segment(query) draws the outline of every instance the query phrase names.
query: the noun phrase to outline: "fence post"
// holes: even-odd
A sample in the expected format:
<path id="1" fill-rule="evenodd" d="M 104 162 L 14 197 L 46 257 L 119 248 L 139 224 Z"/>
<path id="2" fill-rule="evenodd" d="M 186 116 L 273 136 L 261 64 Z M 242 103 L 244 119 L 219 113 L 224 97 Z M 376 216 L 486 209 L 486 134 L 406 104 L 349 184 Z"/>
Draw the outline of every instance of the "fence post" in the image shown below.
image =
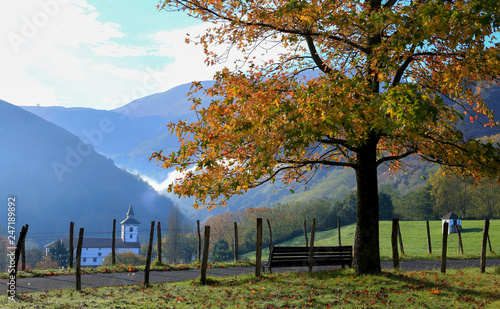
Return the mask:
<path id="1" fill-rule="evenodd" d="M 306 226 L 306 220 L 304 220 L 303 228 L 304 232 L 305 238 L 306 247 L 308 247 L 308 238 Z"/>
<path id="2" fill-rule="evenodd" d="M 257 218 L 257 231 L 256 250 L 256 261 L 255 272 L 255 276 L 260 276 L 261 269 L 261 265 L 262 245 L 262 218 Z"/>
<path id="3" fill-rule="evenodd" d="M 272 230 L 271 226 L 270 221 L 269 219 L 266 219 L 267 221 L 269 232 L 269 252 L 271 252 L 273 242 L 272 241 Z"/>
<path id="4" fill-rule="evenodd" d="M 162 247 L 161 228 L 161 224 L 159 220 L 157 223 L 157 261 L 158 265 L 162 265 Z"/>
<path id="5" fill-rule="evenodd" d="M 313 218 L 312 222 L 311 235 L 311 241 L 309 249 L 309 253 L 308 266 L 309 273 L 311 273 L 313 268 L 314 247 L 315 232 L 316 218 Z"/>
<path id="6" fill-rule="evenodd" d="M 458 255 L 463 254 L 463 247 L 461 235 L 460 229 L 461 228 L 457 227 L 458 244 Z"/>
<path id="7" fill-rule="evenodd" d="M 486 262 L 486 245 L 489 229 L 489 219 L 487 218 L 486 217 L 483 232 L 482 245 L 481 250 L 480 269 L 481 273 L 483 273 L 485 272 Z"/>
<path id="8" fill-rule="evenodd" d="M 403 255 L 405 255 L 404 247 L 403 246 L 403 242 L 401 234 L 399 220 L 398 221 L 398 225 L 397 230 L 398 234 L 399 242 L 401 253 Z"/>
<path id="9" fill-rule="evenodd" d="M 24 240 L 22 244 L 21 257 L 22 271 L 25 271 L 26 269 L 26 257 L 25 246 L 25 242 Z"/>
<path id="10" fill-rule="evenodd" d="M 113 219 L 112 236 L 112 265 L 114 266 L 116 263 L 116 219 Z"/>
<path id="11" fill-rule="evenodd" d="M 73 268 L 74 252 L 74 242 L 73 244 L 74 238 L 74 222 L 70 222 L 69 239 L 69 268 Z"/>
<path id="12" fill-rule="evenodd" d="M 238 255 L 239 253 L 239 249 L 238 251 L 239 246 L 238 237 L 238 229 L 237 222 L 234 222 L 234 259 L 236 263 L 239 259 Z"/>
<path id="13" fill-rule="evenodd" d="M 206 285 L 207 281 L 206 278 L 206 274 L 208 263 L 209 248 L 210 234 L 210 226 L 205 226 L 204 240 L 203 253 L 203 258 L 201 264 L 201 275 L 200 280 L 201 284 Z"/>
<path id="14" fill-rule="evenodd" d="M 449 223 L 448 222 L 444 222 L 443 232 L 442 247 L 441 269 L 441 272 L 444 273 L 446 272 L 447 251 L 447 243 L 449 227 Z"/>
<path id="15" fill-rule="evenodd" d="M 341 230 L 340 219 L 337 220 L 337 224 L 338 240 L 339 246 L 341 246 Z"/>
<path id="16" fill-rule="evenodd" d="M 76 277 L 76 289 L 77 291 L 81 291 L 81 257 L 83 241 L 84 232 L 84 228 L 80 228 L 76 254 L 76 273 L 75 271 Z"/>
<path id="17" fill-rule="evenodd" d="M 198 220 L 196 221 L 197 225 L 197 232 L 198 244 L 198 248 L 197 261 L 200 262 L 201 260 L 201 238 L 200 225 L 200 221 Z"/>
<path id="18" fill-rule="evenodd" d="M 10 295 L 10 293 L 15 293 L 15 292 L 17 288 L 17 279 L 18 265 L 19 259 L 28 229 L 29 225 L 27 224 L 24 226 L 22 226 L 17 243 L 15 248 L 16 248 L 14 252 L 14 270 L 13 274 L 14 278 L 10 277 L 8 281 L 13 281 L 15 286 L 14 289 L 9 288 L 7 291 L 8 298 L 10 296 L 14 296 L 15 294 L 14 295 Z M 10 291 L 15 291 L 13 292 Z"/>
<path id="19" fill-rule="evenodd" d="M 487 236 L 489 247 L 490 253 L 492 253 L 493 252 L 491 244 L 489 232 Z"/>
<path id="20" fill-rule="evenodd" d="M 147 254 L 146 261 L 144 276 L 144 284 L 147 288 L 149 285 L 149 274 L 151 261 L 152 249 L 153 245 L 154 233 L 155 221 L 151 221 L 149 242 Z"/>
<path id="21" fill-rule="evenodd" d="M 392 227 L 391 240 L 392 248 L 393 264 L 393 268 L 395 269 L 399 268 L 399 254 L 397 241 L 398 235 L 397 236 L 398 226 L 398 220 L 397 218 L 393 218 L 392 223 Z"/>
<path id="22" fill-rule="evenodd" d="M 428 252 L 430 254 L 432 254 L 431 240 L 430 229 L 429 222 L 428 220 L 426 221 L 427 235 Z"/>

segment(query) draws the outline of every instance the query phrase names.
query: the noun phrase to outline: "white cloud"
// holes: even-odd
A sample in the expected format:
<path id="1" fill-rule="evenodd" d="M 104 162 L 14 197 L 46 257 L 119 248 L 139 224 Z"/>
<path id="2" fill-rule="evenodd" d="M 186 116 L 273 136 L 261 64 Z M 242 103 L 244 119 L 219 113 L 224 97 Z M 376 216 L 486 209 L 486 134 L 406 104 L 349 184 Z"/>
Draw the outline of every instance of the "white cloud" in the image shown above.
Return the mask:
<path id="1" fill-rule="evenodd" d="M 155 33 L 152 38 L 158 45 L 158 51 L 156 55 L 173 58 L 172 62 L 165 66 L 165 71 L 172 75 L 172 78 L 164 85 L 170 88 L 177 85 L 194 81 L 211 80 L 216 72 L 221 70 L 227 66 L 230 70 L 236 68 L 244 70 L 248 66 L 240 67 L 242 64 L 243 54 L 234 48 L 230 52 L 227 58 L 223 59 L 224 61 L 210 66 L 205 63 L 206 56 L 203 51 L 203 47 L 200 44 L 196 45 L 192 43 L 187 44 L 184 40 L 188 37 L 194 40 L 206 32 L 213 25 L 208 23 L 203 23 L 198 25 L 172 31 L 164 31 Z M 263 42 L 262 45 L 254 50 L 252 56 L 255 56 L 257 62 L 261 63 L 269 59 L 277 59 L 278 55 L 285 50 L 280 45 L 274 47 L 275 43 Z M 213 45 L 208 48 L 218 55 L 226 54 L 230 44 L 222 44 L 220 45 Z"/>
<path id="2" fill-rule="evenodd" d="M 32 0 L 14 2 L 4 1 L 0 2 L 0 19 L 2 23 L 0 30 L 0 48 L 3 52 L 0 61 L 1 72 L 0 77 L 0 99 L 19 105 L 74 105 L 95 104 L 117 96 L 109 91 L 105 86 L 123 91 L 118 84 L 122 83 L 125 87 L 130 85 L 123 81 L 140 81 L 145 72 L 107 64 L 105 56 L 119 57 L 126 56 L 143 56 L 149 53 L 149 49 L 117 43 L 125 36 L 119 24 L 99 20 L 99 14 L 95 8 L 82 0 Z"/>
<path id="3" fill-rule="evenodd" d="M 185 40 L 188 33 L 193 38 L 205 32 L 207 28 L 206 23 L 186 28 L 169 31 L 162 31 L 151 35 L 152 40 L 157 44 L 157 52 L 155 55 L 161 57 L 167 57 L 172 60 L 164 66 L 164 72 L 171 78 L 166 78 L 162 84 L 163 88 L 168 89 L 181 84 L 188 83 L 193 81 L 208 80 L 212 79 L 216 71 L 223 67 L 207 66 L 204 61 L 207 56 L 204 54 L 202 46 L 193 44 L 187 44 Z"/>
<path id="4" fill-rule="evenodd" d="M 99 13 L 99 5 L 91 6 L 84 0 L 25 0 L 16 2 L 8 1 L 0 1 L 0 19 L 2 23 L 0 30 L 0 66 L 2 70 L 0 77 L 0 99 L 19 105 L 52 105 L 77 106 L 110 109 L 129 103 L 127 100 L 166 90 L 178 85 L 194 81 L 211 80 L 216 72 L 225 66 L 234 67 L 234 59 L 242 56 L 232 52 L 230 60 L 213 66 L 207 66 L 202 46 L 185 43 L 186 34 L 193 38 L 205 33 L 210 24 L 204 23 L 182 29 L 155 32 L 157 28 L 140 30 L 144 33 L 128 33 L 118 23 L 105 20 Z M 224 52 L 227 46 L 213 46 L 220 53 Z M 118 13 L 115 20 L 121 20 Z M 149 36 L 143 32 L 151 31 Z"/>
<path id="5" fill-rule="evenodd" d="M 194 172 L 196 168 L 197 167 L 192 167 L 194 168 L 191 168 L 187 171 L 183 173 L 180 172 L 175 170 L 169 172 L 167 178 L 162 182 L 158 182 L 144 175 L 141 175 L 141 178 L 154 188 L 157 191 L 166 193 L 167 190 L 169 185 L 172 184 L 178 179 L 182 178 L 186 174 L 189 172 Z"/>
<path id="6" fill-rule="evenodd" d="M 90 70 L 95 71 L 101 73 L 106 73 L 122 78 L 127 79 L 138 82 L 142 82 L 145 72 L 141 70 L 136 70 L 123 68 L 115 66 L 105 63 L 95 64 L 91 65 Z"/>
<path id="7" fill-rule="evenodd" d="M 37 48 L 40 41 L 47 41 L 60 46 L 76 48 L 86 45 L 99 44 L 115 38 L 124 37 L 119 24 L 108 22 L 102 22 L 97 19 L 99 15 L 94 7 L 81 0 L 66 1 L 58 0 L 46 0 L 34 1 L 17 1 L 15 5 L 3 1 L 0 5 L 1 18 L 3 22 L 2 37 L 6 37 L 10 44 L 10 49 L 17 53 L 31 52 L 33 48 Z"/>
<path id="8" fill-rule="evenodd" d="M 127 45 L 119 44 L 115 42 L 106 41 L 101 43 L 97 43 L 90 46 L 90 48 L 96 56 L 102 56 L 121 57 L 128 56 L 146 56 L 151 54 L 150 50 L 145 47 L 139 47 Z"/>

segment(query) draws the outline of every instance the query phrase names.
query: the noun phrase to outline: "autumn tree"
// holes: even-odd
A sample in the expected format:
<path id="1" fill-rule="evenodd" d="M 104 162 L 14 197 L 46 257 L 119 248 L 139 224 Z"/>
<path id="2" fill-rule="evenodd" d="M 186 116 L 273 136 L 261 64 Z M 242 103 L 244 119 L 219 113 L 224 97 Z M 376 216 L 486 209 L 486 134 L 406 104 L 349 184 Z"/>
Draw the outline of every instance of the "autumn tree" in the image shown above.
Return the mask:
<path id="1" fill-rule="evenodd" d="M 496 218 L 500 217 L 500 186 L 492 181 L 485 181 L 481 185 L 472 187 L 473 197 L 473 210 L 471 211 L 475 217 L 480 218 Z"/>
<path id="2" fill-rule="evenodd" d="M 236 213 L 228 212 L 224 212 L 215 216 L 209 217 L 204 223 L 205 226 L 211 226 L 210 237 L 210 247 L 214 247 L 215 243 L 223 241 L 231 245 L 232 248 L 234 248 L 234 222 L 240 222 L 240 216 Z"/>
<path id="3" fill-rule="evenodd" d="M 180 206 L 174 205 L 169 215 L 166 226 L 167 232 L 165 241 L 162 245 L 163 250 L 165 251 L 164 255 L 167 262 L 172 263 L 178 263 L 182 258 L 182 250 L 183 242 L 182 242 L 184 230 L 183 225 L 181 214 L 179 207 Z"/>
<path id="4" fill-rule="evenodd" d="M 498 125 L 480 95 L 480 88 L 496 85 L 500 75 L 499 44 L 494 35 L 499 28 L 500 11 L 497 0 L 410 1 L 402 0 L 337 1 L 299 0 L 249 1 L 233 0 L 168 0 L 159 2 L 159 9 L 170 11 L 182 11 L 213 26 L 199 38 L 186 38 L 204 46 L 208 64 L 220 62 L 232 52 L 237 51 L 241 61 L 233 68 L 227 67 L 216 74 L 214 86 L 204 90 L 206 95 L 213 98 L 209 105 L 194 99 L 193 107 L 198 115 L 198 122 L 170 124 L 170 130 L 180 138 L 180 149 L 172 154 L 154 153 L 151 158 L 161 161 L 164 168 L 176 168 L 185 175 L 168 189 L 182 196 L 195 196 L 198 204 L 210 207 L 223 204 L 231 197 L 263 184 L 280 180 L 291 186 L 308 181 L 319 168 L 337 166 L 351 168 L 355 171 L 357 184 L 357 228 L 354 246 L 354 268 L 361 273 L 380 272 L 377 168 L 387 164 L 391 170 L 397 169 L 401 159 L 415 155 L 425 160 L 447 166 L 455 172 L 477 178 L 487 175 L 499 180 L 499 149 L 492 144 L 466 139 L 457 126 L 461 121 L 484 121 L 484 125 Z M 229 46 L 225 53 L 217 54 L 212 46 Z"/>
<path id="5" fill-rule="evenodd" d="M 438 171 L 429 178 L 430 194 L 434 202 L 433 208 L 435 213 L 439 218 L 450 212 L 455 212 L 462 218 L 490 218 L 498 216 L 500 208 L 500 187 L 497 183 L 487 179 L 483 180 L 481 184 L 475 184 L 468 180 L 464 181 L 452 175 L 443 175 Z"/>

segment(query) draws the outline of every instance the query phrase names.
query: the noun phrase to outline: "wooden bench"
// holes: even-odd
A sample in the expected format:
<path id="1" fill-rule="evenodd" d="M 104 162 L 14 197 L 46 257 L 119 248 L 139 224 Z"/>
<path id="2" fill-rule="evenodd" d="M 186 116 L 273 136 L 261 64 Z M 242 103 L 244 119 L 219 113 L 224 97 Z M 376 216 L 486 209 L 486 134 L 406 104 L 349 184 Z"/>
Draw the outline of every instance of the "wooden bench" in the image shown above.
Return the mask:
<path id="1" fill-rule="evenodd" d="M 269 261 L 262 262 L 263 272 L 267 268 L 270 273 L 273 267 L 286 267 L 309 266 L 309 247 L 284 247 L 272 246 L 269 258 Z M 340 265 L 344 269 L 346 264 L 351 267 L 353 257 L 352 256 L 352 246 L 314 246 L 312 266 L 323 266 Z"/>

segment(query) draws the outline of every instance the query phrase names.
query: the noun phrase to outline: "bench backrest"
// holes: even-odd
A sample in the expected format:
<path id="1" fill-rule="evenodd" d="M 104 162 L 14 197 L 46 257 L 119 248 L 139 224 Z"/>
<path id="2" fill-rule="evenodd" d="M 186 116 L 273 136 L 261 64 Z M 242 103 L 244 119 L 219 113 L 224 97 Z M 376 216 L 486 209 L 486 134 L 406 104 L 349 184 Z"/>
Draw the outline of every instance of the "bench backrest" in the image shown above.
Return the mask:
<path id="1" fill-rule="evenodd" d="M 314 259 L 329 258 L 348 259 L 352 259 L 352 246 L 315 246 L 313 251 L 313 255 Z M 309 247 L 283 247 L 273 246 L 270 255 L 270 260 L 280 260 L 290 258 L 309 258 Z"/>

